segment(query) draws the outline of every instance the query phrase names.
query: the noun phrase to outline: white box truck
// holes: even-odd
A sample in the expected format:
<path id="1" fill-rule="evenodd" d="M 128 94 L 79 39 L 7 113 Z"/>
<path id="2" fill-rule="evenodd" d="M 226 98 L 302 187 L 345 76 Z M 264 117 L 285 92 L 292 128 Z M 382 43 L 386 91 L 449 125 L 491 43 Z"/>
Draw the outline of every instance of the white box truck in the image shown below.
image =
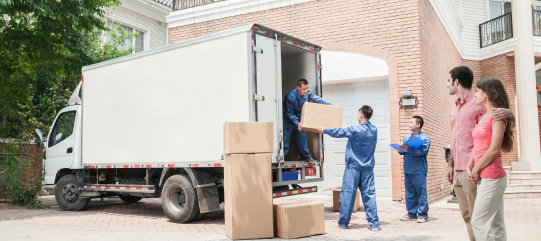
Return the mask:
<path id="1" fill-rule="evenodd" d="M 211 211 L 218 210 L 223 199 L 223 123 L 261 121 L 274 123 L 275 149 L 271 159 L 274 197 L 318 191 L 316 187 L 302 187 L 298 184 L 323 181 L 323 141 L 321 135 L 309 135 L 309 147 L 314 160 L 299 160 L 298 155 L 283 155 L 283 137 L 282 101 L 285 95 L 296 87 L 297 79 L 307 78 L 311 90 L 318 95 L 322 94 L 320 55 L 321 47 L 258 24 L 252 24 L 159 48 L 83 67 L 83 78 L 69 100 L 67 106 L 58 113 L 45 141 L 40 130 L 36 130 L 37 143 L 44 143 L 44 186 L 54 188 L 57 202 L 64 210 L 75 211 L 84 209 L 91 199 L 118 195 L 124 201 L 130 203 L 149 197 L 161 197 L 164 213 L 174 222 L 188 222 Z M 291 172 L 298 173 L 297 178 L 291 179 Z M 281 175 L 288 172 L 288 181 Z"/>

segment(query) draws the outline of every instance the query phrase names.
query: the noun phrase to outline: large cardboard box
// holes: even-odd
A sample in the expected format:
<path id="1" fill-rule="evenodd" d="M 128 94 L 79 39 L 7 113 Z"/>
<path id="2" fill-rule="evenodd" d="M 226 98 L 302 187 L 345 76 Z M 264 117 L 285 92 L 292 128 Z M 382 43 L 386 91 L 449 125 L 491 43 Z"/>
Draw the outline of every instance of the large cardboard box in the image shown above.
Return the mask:
<path id="1" fill-rule="evenodd" d="M 278 204 L 274 205 L 273 212 L 274 210 L 274 236 L 286 239 L 291 239 L 321 234 L 325 234 L 325 229 L 324 206 L 322 202 L 309 201 L 309 202 Z"/>
<path id="2" fill-rule="evenodd" d="M 339 186 L 333 189 L 333 211 L 335 212 L 339 212 L 340 210 L 339 201 L 341 189 L 341 186 Z M 361 194 L 359 190 L 358 188 L 356 196 L 355 201 L 352 212 L 356 212 L 360 209 L 361 205 L 360 198 L 361 198 Z"/>
<path id="3" fill-rule="evenodd" d="M 273 200 L 271 170 L 271 154 L 233 154 L 225 156 L 224 179 L 225 226 L 226 235 L 230 238 L 235 240 L 242 239 L 250 239 L 269 238 L 273 237 Z"/>
<path id="4" fill-rule="evenodd" d="M 273 128 L 273 122 L 225 122 L 223 129 L 224 131 L 223 136 L 224 154 L 261 153 L 274 153 Z"/>
<path id="5" fill-rule="evenodd" d="M 318 138 L 320 134 L 318 133 L 307 132 L 307 144 L 311 157 L 315 160 L 320 160 L 319 143 L 320 143 Z M 291 137 L 289 145 L 289 149 L 288 153 L 285 157 L 285 161 L 296 161 L 300 160 L 300 156 L 298 152 L 297 147 L 295 143 L 293 138 Z"/>
<path id="6" fill-rule="evenodd" d="M 317 132 L 317 128 L 321 126 L 326 129 L 334 128 L 338 128 L 342 127 L 343 107 L 332 106 L 308 102 L 303 105 L 301 115 L 302 131 Z"/>

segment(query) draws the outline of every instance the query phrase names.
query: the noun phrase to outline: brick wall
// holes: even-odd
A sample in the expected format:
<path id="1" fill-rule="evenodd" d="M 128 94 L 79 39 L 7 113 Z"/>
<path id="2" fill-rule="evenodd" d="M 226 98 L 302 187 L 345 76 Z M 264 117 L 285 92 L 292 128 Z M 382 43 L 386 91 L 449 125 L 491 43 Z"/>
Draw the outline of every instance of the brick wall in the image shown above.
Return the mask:
<path id="1" fill-rule="evenodd" d="M 515 67 L 514 56 L 506 56 L 510 54 L 508 53 L 500 55 L 480 61 L 481 71 L 481 78 L 491 77 L 495 77 L 501 80 L 504 85 L 509 96 L 510 104 L 510 108 L 516 116 L 515 105 L 516 86 L 515 75 Z M 515 134 L 514 150 L 510 153 L 502 154 L 503 166 L 510 166 L 512 162 L 518 161 L 518 152 L 517 139 Z"/>
<path id="2" fill-rule="evenodd" d="M 39 148 L 35 145 L 28 145 L 24 148 L 28 148 L 32 155 L 29 155 L 28 159 L 32 165 L 30 170 L 29 170 L 25 173 L 28 178 L 31 179 L 36 177 L 36 171 L 40 168 L 42 167 L 43 153 L 41 148 Z M 0 199 L 5 199 L 5 196 L 4 187 L 0 186 Z M 5 144 L 1 143 L 0 144 L 0 153 L 3 153 L 3 151 Z M 34 160 L 32 156 L 37 156 L 36 155 L 40 157 L 39 161 Z M 41 191 L 40 189 L 40 193 L 41 195 Z"/>
<path id="3" fill-rule="evenodd" d="M 439 191 L 439 186 L 444 175 L 441 170 L 442 162 L 445 162 L 443 147 L 450 143 L 450 136 L 448 116 L 452 102 L 446 92 L 446 73 L 453 67 L 460 64 L 461 60 L 438 18 L 428 0 L 407 0 L 398 2 L 392 1 L 357 1 L 349 0 L 339 1 L 320 0 L 290 6 L 209 21 L 170 29 L 170 44 L 253 23 L 259 23 L 319 45 L 328 50 L 354 51 L 386 59 L 389 66 L 391 125 L 391 141 L 397 144 L 408 130 L 407 124 L 413 114 L 427 115 L 428 119 L 426 127 L 434 144 L 429 159 L 430 165 L 429 184 L 429 200 L 434 201 L 450 190 Z M 393 186 L 393 200 L 402 200 L 404 195 L 401 157 L 393 151 L 392 158 Z M 419 97 L 419 107 L 413 111 L 400 110 L 398 106 L 399 96 L 404 92 L 411 92 Z M 436 105 L 426 105 L 424 101 L 432 101 Z M 421 28 L 421 21 L 429 26 Z M 425 70 L 423 63 L 433 70 Z M 436 28 L 436 34 L 429 28 Z M 434 62 L 440 62 L 444 63 L 434 65 Z M 430 94 L 432 88 L 436 93 Z M 443 93 L 444 99 L 438 96 Z M 442 133 L 435 132 L 444 129 Z M 423 43 L 428 45 L 422 48 Z M 444 44 L 443 48 L 437 45 Z M 423 59 L 422 55 L 429 56 Z"/>
<path id="4" fill-rule="evenodd" d="M 447 84 L 448 74 L 451 69 L 462 64 L 462 59 L 428 0 L 421 0 L 419 8 L 421 24 L 421 43 L 420 47 L 421 57 L 421 79 L 415 81 L 422 86 L 422 92 L 420 95 L 420 106 L 419 111 L 425 121 L 425 126 L 422 131 L 431 138 L 431 147 L 428 157 L 428 164 L 429 172 L 427 176 L 428 184 L 429 202 L 438 200 L 449 195 L 452 186 L 446 181 L 447 168 L 448 164 L 445 158 L 445 151 L 443 148 L 451 144 L 451 133 L 449 115 L 456 97 L 448 94 Z"/>

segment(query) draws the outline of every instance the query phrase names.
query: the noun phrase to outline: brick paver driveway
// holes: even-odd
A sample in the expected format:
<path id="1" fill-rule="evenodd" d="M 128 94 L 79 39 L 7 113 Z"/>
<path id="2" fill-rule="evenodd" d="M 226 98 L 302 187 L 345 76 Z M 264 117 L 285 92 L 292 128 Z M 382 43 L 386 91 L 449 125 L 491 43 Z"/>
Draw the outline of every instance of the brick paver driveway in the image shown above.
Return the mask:
<path id="1" fill-rule="evenodd" d="M 132 204 L 127 204 L 115 198 L 107 199 L 103 201 L 94 200 L 85 211 L 75 212 L 61 211 L 54 201 L 54 197 L 49 196 L 41 198 L 46 203 L 53 206 L 50 210 L 32 210 L 24 208 L 6 208 L 7 204 L 0 205 L 0 240 L 58 240 L 65 239 L 90 240 L 229 240 L 224 233 L 224 210 L 210 213 L 202 220 L 186 224 L 179 224 L 170 222 L 162 211 L 160 199 L 144 199 L 138 203 Z M 431 207 L 429 214 L 429 222 L 422 224 L 411 222 L 399 221 L 397 218 L 405 214 L 405 205 L 385 203 L 378 204 L 378 211 L 383 229 L 379 232 L 373 232 L 367 229 L 368 225 L 364 217 L 364 212 L 353 213 L 350 229 L 346 230 L 334 228 L 334 224 L 338 219 L 338 213 L 332 212 L 332 197 L 321 195 L 300 195 L 302 196 L 275 199 L 275 203 L 282 202 L 287 202 L 292 199 L 303 200 L 316 199 L 325 202 L 326 234 L 304 238 L 304 240 L 468 240 L 466 230 L 460 215 L 457 209 Z M 508 232 L 508 240 L 541 240 L 541 198 L 532 198 L 528 199 L 505 199 L 505 215 Z"/>

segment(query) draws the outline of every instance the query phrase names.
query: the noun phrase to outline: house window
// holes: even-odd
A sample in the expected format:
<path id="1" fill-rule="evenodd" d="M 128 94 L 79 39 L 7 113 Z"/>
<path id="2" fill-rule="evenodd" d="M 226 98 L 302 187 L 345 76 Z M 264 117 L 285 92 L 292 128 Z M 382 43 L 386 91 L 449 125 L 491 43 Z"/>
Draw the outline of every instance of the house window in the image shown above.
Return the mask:
<path id="1" fill-rule="evenodd" d="M 502 2 L 498 1 L 489 1 L 489 13 L 490 19 L 493 19 L 498 17 L 502 15 Z"/>
<path id="2" fill-rule="evenodd" d="M 144 51 L 144 35 L 145 33 L 141 31 L 135 29 L 121 24 L 110 21 L 107 21 L 107 27 L 113 30 L 113 31 L 117 31 L 115 25 L 121 25 L 121 26 L 126 33 L 131 33 L 138 32 L 137 36 L 130 39 L 125 40 L 123 45 L 119 46 L 118 47 L 119 50 L 123 50 L 133 46 L 134 48 L 133 53 L 137 53 L 143 51 Z M 110 38 L 108 35 L 108 40 L 110 40 Z"/>

